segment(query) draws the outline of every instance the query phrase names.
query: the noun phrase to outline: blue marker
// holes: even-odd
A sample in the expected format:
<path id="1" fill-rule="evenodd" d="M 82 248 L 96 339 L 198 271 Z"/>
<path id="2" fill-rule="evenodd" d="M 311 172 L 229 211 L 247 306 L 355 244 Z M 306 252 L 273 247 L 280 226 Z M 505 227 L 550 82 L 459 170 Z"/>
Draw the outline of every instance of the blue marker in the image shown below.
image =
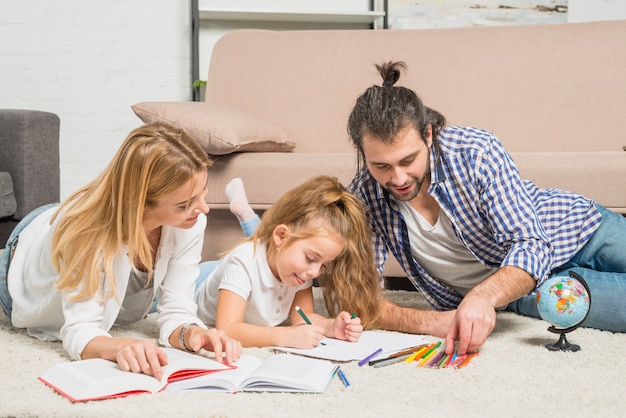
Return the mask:
<path id="1" fill-rule="evenodd" d="M 351 388 L 351 386 L 347 378 L 341 369 L 339 369 L 338 372 L 337 371 L 339 377 L 343 383 L 346 388 Z"/>

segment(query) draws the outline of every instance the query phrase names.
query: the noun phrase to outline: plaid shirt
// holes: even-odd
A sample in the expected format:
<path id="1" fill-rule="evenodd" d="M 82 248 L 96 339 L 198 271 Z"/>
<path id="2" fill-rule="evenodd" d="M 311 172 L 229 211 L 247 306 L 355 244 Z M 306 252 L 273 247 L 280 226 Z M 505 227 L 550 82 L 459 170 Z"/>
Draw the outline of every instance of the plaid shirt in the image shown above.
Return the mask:
<path id="1" fill-rule="evenodd" d="M 519 267 L 536 279 L 538 286 L 547 278 L 551 270 L 567 262 L 591 237 L 603 219 L 592 201 L 577 194 L 556 189 L 541 189 L 532 183 L 521 179 L 517 167 L 499 140 L 490 132 L 473 128 L 445 127 L 438 136 L 439 149 L 434 145 L 430 152 L 431 182 L 428 192 L 435 199 L 451 221 L 456 235 L 475 257 L 484 265 L 494 269 L 505 266 Z M 373 233 L 373 243 L 376 261 L 382 278 L 383 265 L 390 250 L 400 263 L 417 290 L 421 292 L 434 308 L 443 310 L 456 308 L 463 297 L 459 293 L 429 275 L 412 257 L 407 227 L 396 201 L 371 175 L 365 166 L 354 178 L 349 188 L 366 205 Z"/>

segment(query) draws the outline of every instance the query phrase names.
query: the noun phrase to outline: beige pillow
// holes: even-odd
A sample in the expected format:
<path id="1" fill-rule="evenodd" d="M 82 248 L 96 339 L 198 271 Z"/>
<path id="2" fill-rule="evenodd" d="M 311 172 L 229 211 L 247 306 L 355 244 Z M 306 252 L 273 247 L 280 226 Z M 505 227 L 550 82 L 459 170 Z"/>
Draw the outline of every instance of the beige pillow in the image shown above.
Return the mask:
<path id="1" fill-rule="evenodd" d="M 241 111 L 221 105 L 208 102 L 142 102 L 131 106 L 136 115 L 145 123 L 160 121 L 169 123 L 184 130 L 190 136 L 199 143 L 206 152 L 211 155 L 222 155 L 237 152 L 285 152 L 292 151 L 296 146 L 278 126 Z"/>

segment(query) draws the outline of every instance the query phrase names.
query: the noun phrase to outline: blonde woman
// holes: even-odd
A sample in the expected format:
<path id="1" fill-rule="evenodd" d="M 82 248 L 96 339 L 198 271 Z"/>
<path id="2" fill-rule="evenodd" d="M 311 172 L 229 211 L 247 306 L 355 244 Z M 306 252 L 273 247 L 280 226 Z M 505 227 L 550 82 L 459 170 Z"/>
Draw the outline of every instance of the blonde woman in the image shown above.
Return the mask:
<path id="1" fill-rule="evenodd" d="M 123 370 L 144 373 L 160 378 L 162 365 L 167 363 L 166 356 L 154 341 L 131 338 L 113 338 L 108 331 L 116 324 L 129 324 L 143 319 L 159 293 L 157 321 L 160 329 L 159 342 L 163 345 L 196 352 L 201 348 L 213 351 L 218 359 L 228 362 L 236 361 L 241 353 L 241 344 L 221 331 L 207 329 L 197 317 L 193 298 L 208 208 L 205 201 L 208 166 L 212 164 L 203 150 L 182 131 L 165 124 L 147 124 L 129 134 L 104 172 L 93 181 L 74 193 L 61 206 L 42 207 L 23 220 L 11 234 L 0 267 L 3 279 L 0 283 L 0 299 L 6 314 L 17 328 L 26 328 L 29 335 L 48 341 L 60 340 L 72 359 L 102 358 L 116 361 Z"/>
<path id="2" fill-rule="evenodd" d="M 335 177 L 317 176 L 287 192 L 264 214 L 253 235 L 226 255 L 204 282 L 200 282 L 196 294 L 199 317 L 206 323 L 224 330 L 247 346 L 259 347 L 276 345 L 303 348 L 316 347 L 324 337 L 353 341 L 358 340 L 363 328 L 374 328 L 380 324 L 379 306 L 380 288 L 378 284 L 369 233 L 369 227 L 361 204 Z M 314 313 L 312 280 L 319 278 L 330 319 Z M 255 223 L 255 215 L 248 210 L 249 219 L 238 215 L 247 211 L 233 207 L 237 201 L 236 197 L 231 202 L 231 209 L 243 223 Z M 247 207 L 243 189 L 239 192 L 227 189 L 227 194 L 239 195 Z M 311 324 L 306 323 L 296 307 L 300 308 Z M 291 326 L 278 326 L 288 318 Z"/>

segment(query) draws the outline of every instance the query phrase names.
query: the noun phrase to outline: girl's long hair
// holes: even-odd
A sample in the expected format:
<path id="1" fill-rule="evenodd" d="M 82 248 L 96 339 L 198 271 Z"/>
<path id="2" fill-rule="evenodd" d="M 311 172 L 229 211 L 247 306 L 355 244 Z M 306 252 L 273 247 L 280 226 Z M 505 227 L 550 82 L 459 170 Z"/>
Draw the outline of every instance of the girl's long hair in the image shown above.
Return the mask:
<path id="1" fill-rule="evenodd" d="M 160 199 L 186 184 L 198 173 L 212 165 L 207 153 L 183 131 L 163 123 L 152 123 L 139 127 L 130 133 L 104 171 L 95 179 L 72 194 L 58 209 L 52 220 L 59 218 L 52 237 L 52 260 L 59 274 L 56 285 L 59 289 L 77 292 L 71 297 L 75 300 L 85 300 L 95 295 L 103 281 L 107 281 L 111 290 L 105 297 L 117 297 L 113 269 L 113 263 L 123 245 L 128 245 L 128 257 L 133 264 L 145 266 L 151 279 L 153 272 L 153 258 L 150 245 L 142 223 L 145 208 L 156 205 Z"/>
<path id="2" fill-rule="evenodd" d="M 365 328 L 378 328 L 381 322 L 381 311 L 379 307 L 381 292 L 371 244 L 370 231 L 363 206 L 360 201 L 345 188 L 335 177 L 317 176 L 292 189 L 286 193 L 269 209 L 262 215 L 262 219 L 253 236 L 247 240 L 266 244 L 268 256 L 277 253 L 272 236 L 274 229 L 279 225 L 284 224 L 290 226 L 290 233 L 282 244 L 289 245 L 297 240 L 319 235 L 339 235 L 344 242 L 344 248 L 337 258 L 327 264 L 326 268 L 318 279 L 323 292 L 325 304 L 330 316 L 336 316 L 340 310 L 358 314 Z"/>

